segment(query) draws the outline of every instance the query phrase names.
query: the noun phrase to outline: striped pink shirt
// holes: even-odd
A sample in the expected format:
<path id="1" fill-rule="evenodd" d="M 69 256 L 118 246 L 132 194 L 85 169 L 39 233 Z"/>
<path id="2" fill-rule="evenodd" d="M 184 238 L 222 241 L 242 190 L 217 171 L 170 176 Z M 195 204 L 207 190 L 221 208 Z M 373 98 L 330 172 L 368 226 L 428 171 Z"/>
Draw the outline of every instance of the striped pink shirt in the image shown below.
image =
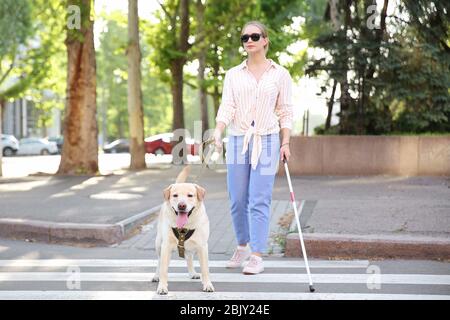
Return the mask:
<path id="1" fill-rule="evenodd" d="M 261 135 L 271 134 L 280 132 L 280 128 L 287 128 L 292 129 L 293 110 L 292 97 L 292 79 L 288 70 L 269 59 L 270 65 L 258 81 L 248 69 L 246 60 L 239 65 L 232 68 L 226 72 L 224 81 L 221 104 L 216 117 L 216 122 L 223 121 L 228 128 L 229 135 L 245 135 L 242 155 L 247 151 L 249 142 L 252 135 L 254 135 L 253 149 L 251 155 L 251 159 L 252 169 L 256 168 L 262 149 Z M 254 120 L 254 126 L 251 125 Z"/>

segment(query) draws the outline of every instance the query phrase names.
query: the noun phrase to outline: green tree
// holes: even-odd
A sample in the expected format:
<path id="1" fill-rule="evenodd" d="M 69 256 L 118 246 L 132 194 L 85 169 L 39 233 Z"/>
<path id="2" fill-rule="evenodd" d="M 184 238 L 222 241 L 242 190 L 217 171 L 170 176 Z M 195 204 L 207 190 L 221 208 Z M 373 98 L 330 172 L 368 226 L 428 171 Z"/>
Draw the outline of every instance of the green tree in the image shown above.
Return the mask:
<path id="1" fill-rule="evenodd" d="M 127 40 L 127 17 L 121 12 L 117 11 L 106 14 L 99 14 L 98 19 L 99 24 L 104 26 L 99 38 L 99 47 L 96 53 L 97 64 L 99 119 L 103 140 L 108 141 L 120 138 L 128 138 L 129 129 L 127 107 L 127 60 L 126 56 Z M 172 110 L 170 92 L 166 84 L 159 79 L 157 62 L 147 58 L 150 54 L 151 49 L 146 42 L 142 42 L 142 87 L 144 119 L 144 128 L 145 136 L 171 131 L 171 122 Z M 149 22 L 145 20 L 140 20 L 140 29 L 146 29 Z"/>
<path id="2" fill-rule="evenodd" d="M 317 75 L 324 72 L 330 77 L 327 86 L 339 84 L 341 93 L 338 131 L 342 134 L 380 134 L 395 131 L 421 132 L 428 131 L 448 131 L 450 100 L 448 90 L 449 85 L 448 20 L 449 4 L 444 1 L 403 1 L 398 8 L 399 16 L 388 16 L 387 11 L 389 0 L 384 0 L 377 20 L 373 23 L 372 14 L 377 1 L 369 0 L 330 0 L 321 8 L 325 14 L 325 21 L 307 20 L 305 29 L 316 30 L 315 26 L 321 26 L 321 31 L 312 34 L 312 45 L 324 49 L 330 58 L 321 57 L 310 62 L 307 70 L 310 75 Z M 329 106 L 334 102 L 334 93 Z"/>
<path id="3" fill-rule="evenodd" d="M 15 67 L 16 56 L 20 45 L 23 44 L 30 33 L 30 7 L 28 1 L 17 1 L 7 0 L 0 3 L 0 30 L 3 30 L 0 34 L 0 135 L 2 131 L 2 112 L 7 94 L 11 87 L 3 85 L 8 76 Z M 0 148 L 0 176 L 2 176 L 2 158 L 3 148 Z"/>
<path id="4" fill-rule="evenodd" d="M 32 1 L 24 0 L 14 1 L 6 0 L 0 2 L 0 28 L 2 32 L 0 36 L 0 112 L 6 100 L 25 96 L 31 96 L 41 114 L 40 123 L 45 126 L 49 123 L 48 118 L 49 111 L 56 103 L 60 107 L 64 90 L 60 80 L 62 74 L 60 67 L 64 62 L 57 57 L 61 50 L 60 40 L 63 21 L 59 18 L 64 9 L 60 1 L 54 0 L 49 1 L 39 0 Z M 44 92 L 53 93 L 44 98 Z"/>
<path id="5" fill-rule="evenodd" d="M 381 76 L 382 81 L 390 83 L 389 87 L 384 91 L 390 102 L 389 108 L 392 113 L 393 130 L 404 132 L 450 132 L 450 55 L 449 40 L 450 4 L 446 1 L 408 1 L 401 2 L 398 13 L 408 17 L 406 21 L 399 17 L 393 17 L 396 27 L 403 32 L 389 46 L 388 64 L 385 64 L 385 71 Z"/>
<path id="6" fill-rule="evenodd" d="M 113 12 L 108 15 L 98 15 L 99 22 L 104 23 L 104 29 L 100 35 L 100 41 L 99 48 L 96 53 L 96 57 L 98 64 L 97 72 L 98 82 L 98 102 L 100 113 L 99 119 L 103 140 L 106 141 L 122 138 L 128 138 L 127 101 L 127 72 L 126 68 L 127 64 L 126 54 L 127 36 L 127 21 L 125 16 L 120 12 Z"/>
<path id="7" fill-rule="evenodd" d="M 226 70 L 242 62 L 243 56 L 239 49 L 241 45 L 239 39 L 242 26 L 250 20 L 262 20 L 269 28 L 272 44 L 268 55 L 277 62 L 281 54 L 288 56 L 291 62 L 286 66 L 294 76 L 302 75 L 305 62 L 304 52 L 288 52 L 287 47 L 297 41 L 299 36 L 299 31 L 292 28 L 293 19 L 300 10 L 304 0 L 288 0 L 280 1 L 258 0 L 244 1 L 240 0 L 220 1 L 216 0 L 198 1 L 190 5 L 190 40 L 187 45 L 188 50 L 184 52 L 177 49 L 177 28 L 181 28 L 179 16 L 181 10 L 180 3 L 175 1 L 166 1 L 161 5 L 162 9 L 158 23 L 151 25 L 146 31 L 150 46 L 154 49 L 151 59 L 159 62 L 160 78 L 170 84 L 173 90 L 177 77 L 172 77 L 171 59 L 185 59 L 185 62 L 199 60 L 198 76 L 183 75 L 183 83 L 199 91 L 198 103 L 203 126 L 202 133 L 208 128 L 209 114 L 207 104 L 207 96 L 211 96 L 214 108 L 212 114 L 216 114 L 219 107 L 221 92 L 221 83 Z M 174 121 L 187 120 L 174 110 Z M 181 96 L 173 96 L 174 101 Z M 188 117 L 192 118 L 190 113 Z"/>
<path id="8" fill-rule="evenodd" d="M 31 14 L 32 8 L 27 0 L 6 0 L 0 2 L 0 30 L 3 30 L 0 34 L 0 99 L 4 99 L 12 96 L 12 91 L 16 84 L 5 84 L 5 82 L 11 74 L 14 75 L 15 69 L 18 70 L 18 63 L 22 62 L 27 50 L 26 45 L 26 40 L 32 35 Z M 20 74 L 17 70 L 15 75 Z"/>

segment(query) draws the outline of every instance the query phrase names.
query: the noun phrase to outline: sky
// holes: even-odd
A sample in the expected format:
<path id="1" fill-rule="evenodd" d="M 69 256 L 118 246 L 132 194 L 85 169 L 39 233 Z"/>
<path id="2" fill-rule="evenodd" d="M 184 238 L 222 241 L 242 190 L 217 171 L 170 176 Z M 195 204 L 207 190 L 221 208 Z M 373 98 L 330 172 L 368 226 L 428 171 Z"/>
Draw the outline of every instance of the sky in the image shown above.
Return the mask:
<path id="1" fill-rule="evenodd" d="M 323 83 L 322 81 L 314 78 L 304 77 L 299 82 L 294 84 L 293 96 L 294 108 L 293 106 L 294 118 L 294 122 L 301 122 L 305 110 L 310 109 L 310 118 L 315 115 L 320 119 L 323 118 L 323 123 L 326 117 L 327 111 L 325 97 L 316 95 Z M 95 0 L 95 9 L 96 13 L 103 11 L 109 12 L 119 10 L 127 14 L 128 10 L 128 0 Z M 139 18 L 152 20 L 154 12 L 160 8 L 157 0 L 138 0 Z M 303 49 L 308 44 L 302 40 L 287 49 L 292 52 Z M 103 27 L 99 20 L 94 26 L 94 32 L 97 43 L 101 31 Z M 185 71 L 195 75 L 197 63 L 194 62 L 189 64 L 185 67 Z M 314 127 L 322 123 L 310 123 L 309 128 L 309 134 L 312 135 Z M 298 27 L 301 23 L 301 19 L 297 19 L 293 24 Z M 283 64 L 284 55 L 280 55 L 280 63 Z M 332 124 L 338 120 L 334 117 Z M 324 95 L 328 96 L 331 94 L 327 93 Z"/>

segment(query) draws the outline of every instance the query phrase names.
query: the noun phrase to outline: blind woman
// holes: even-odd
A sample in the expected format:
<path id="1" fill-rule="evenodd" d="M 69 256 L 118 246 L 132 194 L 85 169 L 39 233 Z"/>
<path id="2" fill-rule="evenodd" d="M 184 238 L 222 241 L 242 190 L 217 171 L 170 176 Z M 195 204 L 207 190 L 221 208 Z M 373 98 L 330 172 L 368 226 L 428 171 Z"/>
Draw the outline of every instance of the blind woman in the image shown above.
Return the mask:
<path id="1" fill-rule="evenodd" d="M 243 27 L 240 38 L 242 46 L 247 53 L 247 58 L 240 64 L 228 70 L 225 75 L 221 102 L 216 118 L 216 127 L 214 131 L 215 147 L 222 148 L 222 135 L 227 127 L 228 141 L 226 153 L 227 177 L 227 187 L 234 231 L 238 245 L 226 268 L 242 268 L 243 274 L 257 274 L 264 271 L 262 255 L 267 251 L 273 185 L 280 161 L 290 158 L 289 142 L 292 126 L 292 79 L 288 70 L 266 57 L 270 43 L 267 29 L 260 21 L 250 21 Z"/>

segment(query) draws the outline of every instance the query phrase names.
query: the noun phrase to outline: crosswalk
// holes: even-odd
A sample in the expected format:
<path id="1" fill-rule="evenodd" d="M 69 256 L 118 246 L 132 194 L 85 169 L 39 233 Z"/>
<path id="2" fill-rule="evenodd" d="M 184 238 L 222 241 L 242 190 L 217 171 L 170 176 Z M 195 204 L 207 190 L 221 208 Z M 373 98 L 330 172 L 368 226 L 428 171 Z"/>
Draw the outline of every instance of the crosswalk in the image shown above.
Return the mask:
<path id="1" fill-rule="evenodd" d="M 308 291 L 308 279 L 303 260 L 279 259 L 265 259 L 265 273 L 253 276 L 243 275 L 238 269 L 225 269 L 226 260 L 209 260 L 210 276 L 216 290 L 212 293 L 201 292 L 201 280 L 189 278 L 184 261 L 179 259 L 172 260 L 169 270 L 169 294 L 161 297 L 155 293 L 157 284 L 151 281 L 157 265 L 157 259 L 28 259 L 0 260 L 0 300 L 32 299 L 57 300 L 89 300 L 93 299 L 112 300 L 148 300 L 152 299 L 207 300 L 215 299 L 224 300 L 306 300 L 316 299 L 337 300 L 428 300 L 450 300 L 450 277 L 449 273 L 427 274 L 422 271 L 405 274 L 382 269 L 366 260 L 311 260 L 310 266 L 316 290 L 313 294 Z M 198 262 L 195 262 L 196 270 L 200 272 Z"/>

